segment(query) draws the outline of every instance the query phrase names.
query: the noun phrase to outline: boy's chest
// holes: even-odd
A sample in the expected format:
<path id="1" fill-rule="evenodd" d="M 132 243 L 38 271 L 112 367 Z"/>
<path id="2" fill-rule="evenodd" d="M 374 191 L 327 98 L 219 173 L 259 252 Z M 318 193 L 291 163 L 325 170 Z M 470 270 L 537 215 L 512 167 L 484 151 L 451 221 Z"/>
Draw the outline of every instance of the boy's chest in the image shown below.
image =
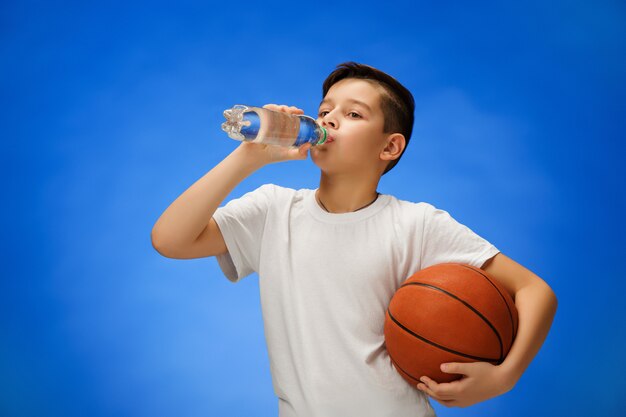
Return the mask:
<path id="1" fill-rule="evenodd" d="M 293 224 L 282 233 L 283 238 L 277 242 L 276 255 L 272 260 L 265 257 L 265 271 L 272 275 L 283 276 L 281 282 L 300 292 L 305 292 L 322 300 L 331 299 L 335 297 L 352 297 L 368 295 L 385 304 L 419 261 L 415 255 L 414 240 L 408 232 L 399 227 L 363 222 L 358 224 L 345 225 L 311 224 Z"/>

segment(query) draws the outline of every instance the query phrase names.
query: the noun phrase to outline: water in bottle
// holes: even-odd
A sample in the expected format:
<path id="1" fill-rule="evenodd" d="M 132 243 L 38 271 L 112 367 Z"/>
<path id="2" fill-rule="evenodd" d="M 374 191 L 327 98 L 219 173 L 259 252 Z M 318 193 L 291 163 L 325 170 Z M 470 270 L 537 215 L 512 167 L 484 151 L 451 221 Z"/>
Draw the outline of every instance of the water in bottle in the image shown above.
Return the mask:
<path id="1" fill-rule="evenodd" d="M 258 107 L 236 105 L 229 109 L 225 110 L 223 114 L 227 121 L 222 124 L 222 130 L 228 133 L 229 137 L 240 141 L 244 141 L 289 147 L 298 147 L 306 143 L 310 143 L 314 146 L 324 143 L 327 137 L 326 129 L 318 125 L 315 119 L 309 116 L 301 115 L 293 115 Z"/>

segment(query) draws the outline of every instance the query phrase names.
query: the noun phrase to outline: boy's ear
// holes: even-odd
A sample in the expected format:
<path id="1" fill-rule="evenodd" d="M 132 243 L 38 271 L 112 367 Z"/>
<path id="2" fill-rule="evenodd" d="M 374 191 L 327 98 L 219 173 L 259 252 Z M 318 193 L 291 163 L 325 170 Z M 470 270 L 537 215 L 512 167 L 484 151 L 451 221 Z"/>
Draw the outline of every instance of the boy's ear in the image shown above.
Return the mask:
<path id="1" fill-rule="evenodd" d="M 406 146 L 406 141 L 403 135 L 399 133 L 394 133 L 387 138 L 387 143 L 380 155 L 381 160 L 394 160 L 399 158 Z"/>

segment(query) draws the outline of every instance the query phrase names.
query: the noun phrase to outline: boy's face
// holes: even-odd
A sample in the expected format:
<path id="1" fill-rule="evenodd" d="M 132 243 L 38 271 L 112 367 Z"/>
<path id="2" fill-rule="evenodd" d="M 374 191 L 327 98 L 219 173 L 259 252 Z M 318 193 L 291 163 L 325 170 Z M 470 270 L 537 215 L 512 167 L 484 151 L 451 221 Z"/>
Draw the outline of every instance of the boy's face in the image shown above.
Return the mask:
<path id="1" fill-rule="evenodd" d="M 383 133 L 384 117 L 380 104 L 380 89 L 375 85 L 365 80 L 348 78 L 338 82 L 330 88 L 319 107 L 317 122 L 328 130 L 328 139 L 325 144 L 311 148 L 311 157 L 313 161 L 319 168 L 328 173 L 365 174 L 380 166 L 381 162 L 379 157 L 386 144 L 386 140 L 389 134 Z"/>

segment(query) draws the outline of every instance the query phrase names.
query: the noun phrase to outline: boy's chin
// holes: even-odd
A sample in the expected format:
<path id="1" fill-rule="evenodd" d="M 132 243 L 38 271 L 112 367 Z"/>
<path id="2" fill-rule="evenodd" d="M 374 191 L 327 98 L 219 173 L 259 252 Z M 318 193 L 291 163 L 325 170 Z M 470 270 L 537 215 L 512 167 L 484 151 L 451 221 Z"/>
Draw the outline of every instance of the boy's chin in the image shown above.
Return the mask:
<path id="1" fill-rule="evenodd" d="M 319 168 L 322 174 L 328 175 L 332 175 L 341 174 L 341 172 L 336 165 L 327 160 L 324 160 L 324 158 L 312 158 L 313 163 Z"/>

